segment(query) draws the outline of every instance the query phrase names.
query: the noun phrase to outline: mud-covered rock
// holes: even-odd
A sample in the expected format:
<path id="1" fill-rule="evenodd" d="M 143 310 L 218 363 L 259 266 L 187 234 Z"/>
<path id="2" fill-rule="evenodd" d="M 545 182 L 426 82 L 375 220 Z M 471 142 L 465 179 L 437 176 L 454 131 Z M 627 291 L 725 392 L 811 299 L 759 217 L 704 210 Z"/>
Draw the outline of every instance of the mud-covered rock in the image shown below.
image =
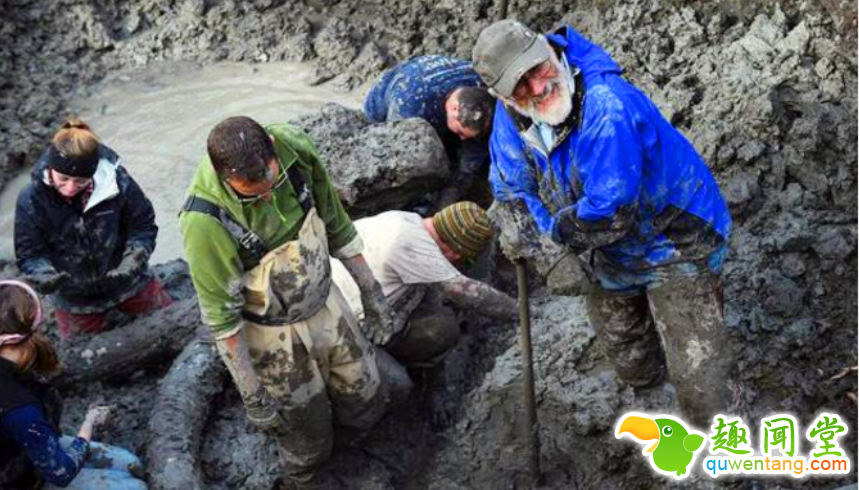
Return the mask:
<path id="1" fill-rule="evenodd" d="M 650 471 L 639 459 L 625 457 L 636 452 L 634 448 L 614 443 L 613 428 L 619 414 L 626 410 L 646 410 L 656 408 L 670 412 L 679 410 L 673 392 L 661 387 L 643 391 L 638 396 L 602 363 L 593 328 L 588 324 L 582 299 L 548 296 L 532 303 L 532 339 L 543 467 L 548 488 L 569 488 L 572 484 L 586 488 L 621 488 Z M 527 451 L 524 445 L 524 415 L 521 359 L 518 346 L 514 345 L 497 358 L 492 369 L 466 398 L 463 418 L 445 436 L 452 443 L 435 457 L 421 481 L 429 488 L 506 488 L 509 483 L 523 478 L 527 471 Z"/>
<path id="2" fill-rule="evenodd" d="M 442 143 L 433 127 L 424 120 L 410 119 L 390 123 L 372 124 L 359 112 L 334 104 L 328 104 L 318 112 L 293 121 L 305 130 L 316 143 L 342 201 L 353 218 L 375 214 L 388 209 L 401 209 L 440 188 L 450 176 L 449 163 Z"/>

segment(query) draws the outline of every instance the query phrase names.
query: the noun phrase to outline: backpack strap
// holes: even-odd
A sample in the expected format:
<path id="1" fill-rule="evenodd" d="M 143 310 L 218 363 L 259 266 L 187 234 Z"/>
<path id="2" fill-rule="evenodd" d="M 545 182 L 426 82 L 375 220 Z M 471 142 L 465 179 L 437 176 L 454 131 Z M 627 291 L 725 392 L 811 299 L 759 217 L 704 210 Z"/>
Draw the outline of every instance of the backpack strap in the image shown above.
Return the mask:
<path id="1" fill-rule="evenodd" d="M 306 184 L 306 180 L 296 164 L 294 163 L 286 169 L 287 175 L 299 202 L 305 214 L 309 213 L 309 212 L 314 205 L 312 194 Z"/>
<path id="2" fill-rule="evenodd" d="M 234 239 L 238 246 L 240 258 L 246 270 L 250 270 L 257 266 L 269 250 L 264 242 L 257 233 L 247 228 L 231 217 L 225 209 L 197 196 L 190 195 L 183 208 L 182 212 L 198 212 L 212 217 L 218 220 L 224 228 Z"/>
<path id="3" fill-rule="evenodd" d="M 196 212 L 208 215 L 218 220 L 221 224 L 234 239 L 238 245 L 240 257 L 246 270 L 250 270 L 257 266 L 265 255 L 269 252 L 269 248 L 257 233 L 247 228 L 236 220 L 224 209 L 198 196 L 190 195 L 183 207 L 182 212 Z M 297 165 L 293 164 L 286 169 L 287 176 L 305 215 L 310 212 L 314 205 L 312 194 L 308 188 L 304 177 Z"/>

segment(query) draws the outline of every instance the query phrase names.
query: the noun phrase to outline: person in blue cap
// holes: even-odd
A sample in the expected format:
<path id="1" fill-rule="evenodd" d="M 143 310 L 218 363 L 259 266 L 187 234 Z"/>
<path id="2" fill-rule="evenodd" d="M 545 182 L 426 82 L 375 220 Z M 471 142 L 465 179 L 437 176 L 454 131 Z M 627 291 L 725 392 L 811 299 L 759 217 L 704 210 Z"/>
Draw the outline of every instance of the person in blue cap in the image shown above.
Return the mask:
<path id="1" fill-rule="evenodd" d="M 469 61 L 438 55 L 416 57 L 400 64 L 384 73 L 372 87 L 365 98 L 364 113 L 370 121 L 380 123 L 412 118 L 422 118 L 434 127 L 445 147 L 450 160 L 454 163 L 453 175 L 448 186 L 442 190 L 438 204 L 439 208 L 452 204 L 464 196 L 475 182 L 485 178 L 489 160 L 488 141 L 496 101 L 490 96 Z"/>
<path id="2" fill-rule="evenodd" d="M 584 288 L 588 314 L 620 378 L 635 386 L 649 386 L 661 380 L 666 366 L 670 380 L 676 385 L 681 406 L 694 423 L 704 423 L 730 403 L 728 376 L 734 357 L 729 349 L 720 276 L 731 227 L 730 215 L 713 175 L 689 141 L 663 117 L 651 99 L 621 77 L 622 70 L 606 52 L 568 26 L 542 36 L 517 21 L 503 20 L 483 29 L 473 49 L 473 67 L 498 100 L 490 143 L 490 181 L 496 200 L 513 203 L 526 210 L 536 228 L 569 251 L 548 275 L 564 275 L 580 266 L 591 275 Z"/>

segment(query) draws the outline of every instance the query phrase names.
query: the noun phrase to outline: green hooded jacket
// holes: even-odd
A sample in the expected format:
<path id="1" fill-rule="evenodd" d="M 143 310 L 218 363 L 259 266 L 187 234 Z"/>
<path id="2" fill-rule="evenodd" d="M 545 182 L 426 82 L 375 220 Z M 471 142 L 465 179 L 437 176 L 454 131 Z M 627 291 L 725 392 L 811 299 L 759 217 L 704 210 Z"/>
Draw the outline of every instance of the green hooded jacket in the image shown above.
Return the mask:
<path id="1" fill-rule="evenodd" d="M 244 305 L 243 288 L 244 270 L 235 240 L 216 218 L 197 212 L 182 212 L 180 218 L 180 228 L 183 235 L 185 258 L 189 266 L 191 278 L 197 292 L 203 320 L 211 329 L 215 339 L 223 339 L 236 333 L 242 326 L 241 313 Z M 262 200 L 246 205 L 240 203 L 234 190 L 219 178 L 207 156 L 198 168 L 188 192 L 223 208 L 238 222 L 256 232 L 271 250 L 289 241 L 296 239 L 305 217 L 295 192 L 288 180 L 274 191 L 269 201 Z M 342 249 L 349 249 L 346 257 L 360 253 L 360 240 L 350 218 L 343 207 L 313 143 L 306 134 L 296 127 L 287 124 L 265 125 L 266 132 L 273 137 L 276 154 L 283 169 L 298 165 L 313 196 L 317 212 L 325 224 L 330 250 L 335 254 Z"/>

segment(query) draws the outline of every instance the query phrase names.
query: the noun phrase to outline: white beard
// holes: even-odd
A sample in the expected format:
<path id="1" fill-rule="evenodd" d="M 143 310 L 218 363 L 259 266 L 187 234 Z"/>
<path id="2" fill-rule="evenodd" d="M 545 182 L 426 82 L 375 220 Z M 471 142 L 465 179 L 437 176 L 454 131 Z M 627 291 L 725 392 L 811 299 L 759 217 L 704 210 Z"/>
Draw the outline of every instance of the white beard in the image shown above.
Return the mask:
<path id="1" fill-rule="evenodd" d="M 554 88 L 555 92 L 554 99 L 549 106 L 542 110 L 538 109 L 537 101 L 532 99 L 527 102 L 525 106 L 519 105 L 515 101 L 511 104 L 517 112 L 531 119 L 536 122 L 546 124 L 552 126 L 558 126 L 566 120 L 572 109 L 572 95 L 567 72 L 559 67 L 559 75 L 546 86 L 546 93 L 550 93 Z"/>

